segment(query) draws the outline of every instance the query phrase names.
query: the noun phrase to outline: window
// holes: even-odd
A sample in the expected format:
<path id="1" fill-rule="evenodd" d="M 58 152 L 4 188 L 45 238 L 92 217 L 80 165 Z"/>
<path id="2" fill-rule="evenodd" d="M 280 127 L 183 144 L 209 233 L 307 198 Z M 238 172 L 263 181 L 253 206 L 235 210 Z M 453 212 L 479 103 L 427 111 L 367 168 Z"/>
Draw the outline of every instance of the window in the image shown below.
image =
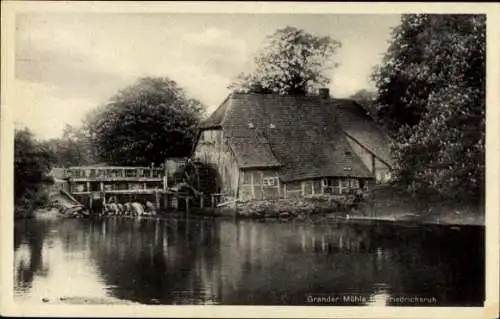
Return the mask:
<path id="1" fill-rule="evenodd" d="M 264 178 L 263 179 L 263 185 L 266 186 L 275 186 L 277 184 L 276 177 L 266 177 Z"/>
<path id="2" fill-rule="evenodd" d="M 328 185 L 328 180 L 326 179 L 322 179 L 322 187 L 327 187 Z"/>
<path id="3" fill-rule="evenodd" d="M 345 151 L 345 155 L 348 156 L 352 156 L 352 152 L 350 151 Z"/>
<path id="4" fill-rule="evenodd" d="M 360 188 L 359 180 L 357 179 L 351 179 L 350 182 L 350 187 L 353 188 Z"/>

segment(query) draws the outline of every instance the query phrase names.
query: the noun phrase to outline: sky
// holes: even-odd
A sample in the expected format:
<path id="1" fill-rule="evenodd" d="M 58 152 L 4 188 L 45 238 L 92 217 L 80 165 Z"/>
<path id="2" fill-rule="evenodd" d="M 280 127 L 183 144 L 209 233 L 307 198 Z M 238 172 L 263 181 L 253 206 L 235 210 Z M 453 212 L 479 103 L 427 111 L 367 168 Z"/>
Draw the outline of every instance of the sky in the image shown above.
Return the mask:
<path id="1" fill-rule="evenodd" d="M 61 136 L 65 124 L 78 126 L 85 115 L 94 108 L 105 103 L 118 91 L 132 84 L 141 76 L 155 76 L 168 77 L 178 83 L 190 97 L 198 99 L 207 106 L 207 113 L 212 112 L 225 98 L 229 93 L 227 86 L 236 75 L 251 69 L 253 57 L 266 36 L 283 27 L 293 26 L 319 36 L 329 36 L 341 42 L 342 46 L 334 57 L 340 66 L 331 72 L 330 92 L 335 97 L 346 97 L 361 89 L 374 89 L 370 77 L 373 67 L 380 63 L 389 41 L 392 28 L 399 23 L 400 15 L 296 14 L 186 14 L 164 13 L 89 13 L 34 12 L 19 13 L 16 19 L 15 46 L 15 106 L 14 119 L 16 126 L 26 126 L 39 137 L 45 139 Z"/>

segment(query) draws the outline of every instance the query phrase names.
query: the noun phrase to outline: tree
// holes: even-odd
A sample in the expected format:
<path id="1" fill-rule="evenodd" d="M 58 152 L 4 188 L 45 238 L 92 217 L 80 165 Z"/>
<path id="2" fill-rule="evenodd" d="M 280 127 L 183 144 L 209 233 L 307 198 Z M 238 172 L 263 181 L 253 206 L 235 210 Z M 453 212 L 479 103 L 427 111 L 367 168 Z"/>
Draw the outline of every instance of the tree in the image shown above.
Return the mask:
<path id="1" fill-rule="evenodd" d="M 483 194 L 484 176 L 485 106 L 485 15 L 440 15 L 418 14 L 403 16 L 400 25 L 394 29 L 391 43 L 381 65 L 374 74 L 378 92 L 377 105 L 377 116 L 382 118 L 386 127 L 391 131 L 395 141 L 393 148 L 397 164 L 396 175 L 399 181 L 415 190 L 420 188 L 437 190 L 441 193 L 458 197 L 476 197 Z"/>
<path id="2" fill-rule="evenodd" d="M 80 128 L 76 128 L 70 125 L 66 125 L 64 129 L 62 138 L 57 138 L 47 141 L 47 144 L 54 155 L 55 159 L 54 165 L 62 167 L 87 165 L 96 163 L 100 160 L 95 156 L 90 137 L 85 127 Z"/>
<path id="3" fill-rule="evenodd" d="M 35 139 L 34 135 L 27 129 L 15 130 L 14 145 L 14 200 L 16 213 L 20 213 L 29 212 L 37 205 L 43 204 L 46 200 L 45 194 L 43 191 L 43 185 L 53 182 L 47 175 L 51 167 L 53 160 L 53 155 L 45 144 Z"/>
<path id="4" fill-rule="evenodd" d="M 166 157 L 180 157 L 189 155 L 192 147 L 197 125 L 204 107 L 199 101 L 187 98 L 183 90 L 173 81 L 167 78 L 155 78 L 148 77 L 140 79 L 133 85 L 121 91 L 111 98 L 109 104 L 99 107 L 86 118 L 86 128 L 89 138 L 96 147 L 96 152 L 99 157 L 106 162 L 118 165 L 146 165 L 163 163 Z"/>
<path id="5" fill-rule="evenodd" d="M 247 74 L 241 73 L 228 88 L 236 92 L 268 93 L 302 95 L 327 85 L 330 81 L 326 71 L 336 68 L 338 64 L 333 61 L 332 57 L 341 44 L 328 36 L 320 37 L 314 35 L 293 27 L 287 27 L 279 30 L 267 37 L 263 47 L 258 53 L 254 60 L 255 67 L 253 72 Z"/>

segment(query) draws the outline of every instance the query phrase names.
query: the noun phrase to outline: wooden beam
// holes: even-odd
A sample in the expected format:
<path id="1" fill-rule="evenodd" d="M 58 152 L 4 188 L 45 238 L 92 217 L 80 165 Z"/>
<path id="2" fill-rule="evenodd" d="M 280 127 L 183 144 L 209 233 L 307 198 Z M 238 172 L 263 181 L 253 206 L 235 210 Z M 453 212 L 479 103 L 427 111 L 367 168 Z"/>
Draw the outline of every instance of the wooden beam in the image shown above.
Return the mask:
<path id="1" fill-rule="evenodd" d="M 362 148 L 375 157 L 391 169 L 393 167 L 390 165 L 385 161 L 379 157 L 373 152 L 361 143 L 355 138 L 351 135 L 347 133 L 344 130 L 344 134 L 350 138 Z"/>
<path id="2" fill-rule="evenodd" d="M 156 210 L 159 210 L 160 208 L 160 203 L 159 194 L 157 189 L 155 189 L 155 202 Z"/>
<path id="3" fill-rule="evenodd" d="M 277 174 L 276 178 L 277 182 L 278 195 L 278 199 L 281 198 L 281 191 L 280 187 L 281 189 L 280 184 L 279 177 Z"/>
<path id="4" fill-rule="evenodd" d="M 188 213 L 189 215 L 190 209 L 190 198 L 191 197 L 187 196 L 185 198 L 185 203 L 186 213 Z"/>
<path id="5" fill-rule="evenodd" d="M 372 154 L 371 158 L 372 162 L 371 164 L 372 168 L 371 166 L 372 170 L 372 173 L 376 180 L 376 160 L 374 155 Z"/>
<path id="6" fill-rule="evenodd" d="M 264 197 L 263 184 L 263 180 L 264 176 L 262 171 L 260 171 L 260 185 L 261 195 L 261 199 L 265 198 Z"/>
<path id="7" fill-rule="evenodd" d="M 251 189 L 252 197 L 255 198 L 256 196 L 255 197 L 254 181 L 254 173 L 255 172 L 251 171 Z"/>

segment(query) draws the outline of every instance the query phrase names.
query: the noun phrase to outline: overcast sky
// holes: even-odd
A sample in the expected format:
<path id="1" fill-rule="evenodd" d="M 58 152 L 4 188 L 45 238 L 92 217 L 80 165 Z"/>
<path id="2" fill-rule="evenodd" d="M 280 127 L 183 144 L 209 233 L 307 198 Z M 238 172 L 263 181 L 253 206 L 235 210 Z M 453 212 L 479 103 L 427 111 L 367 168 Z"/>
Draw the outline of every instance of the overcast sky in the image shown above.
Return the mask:
<path id="1" fill-rule="evenodd" d="M 198 99 L 208 106 L 208 112 L 213 111 L 228 94 L 227 86 L 235 75 L 249 69 L 252 57 L 266 35 L 286 26 L 294 26 L 320 36 L 329 35 L 343 44 L 335 58 L 341 64 L 332 74 L 331 92 L 334 96 L 346 97 L 360 89 L 374 87 L 369 78 L 372 68 L 379 63 L 388 45 L 391 29 L 399 23 L 399 15 L 352 15 L 258 14 L 238 15 L 191 14 L 57 13 L 42 13 L 18 14 L 16 21 L 16 56 L 15 73 L 16 105 L 15 120 L 17 124 L 27 126 L 42 138 L 59 137 L 65 124 L 78 125 L 88 111 L 105 102 L 119 90 L 131 84 L 140 76 L 166 76 L 176 81 L 190 96 Z"/>

